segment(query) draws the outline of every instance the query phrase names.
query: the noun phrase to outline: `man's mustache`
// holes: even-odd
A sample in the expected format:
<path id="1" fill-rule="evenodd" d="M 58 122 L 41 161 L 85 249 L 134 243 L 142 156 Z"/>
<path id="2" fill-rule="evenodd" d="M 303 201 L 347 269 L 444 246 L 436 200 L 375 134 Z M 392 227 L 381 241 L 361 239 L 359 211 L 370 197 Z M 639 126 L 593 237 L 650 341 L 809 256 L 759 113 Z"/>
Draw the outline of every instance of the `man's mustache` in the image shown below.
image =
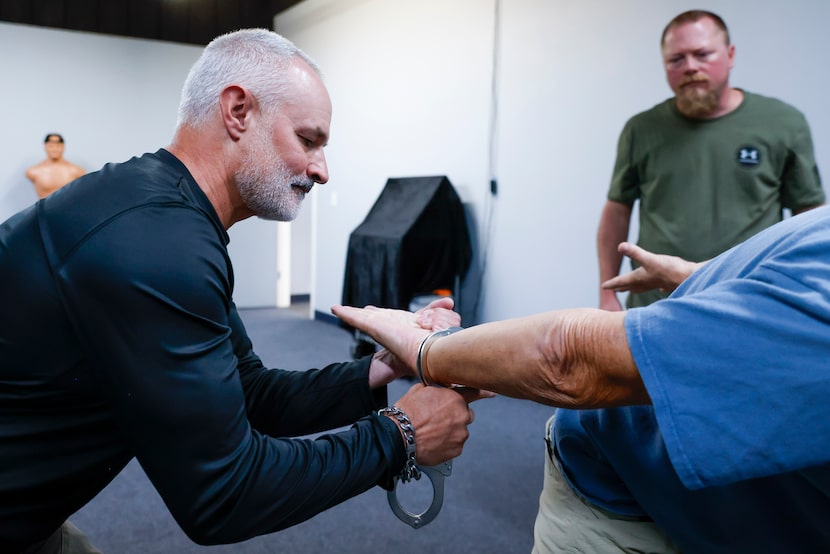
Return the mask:
<path id="1" fill-rule="evenodd" d="M 681 81 L 680 86 L 684 86 L 688 84 L 699 82 L 709 82 L 708 78 L 704 76 L 691 76 Z"/>

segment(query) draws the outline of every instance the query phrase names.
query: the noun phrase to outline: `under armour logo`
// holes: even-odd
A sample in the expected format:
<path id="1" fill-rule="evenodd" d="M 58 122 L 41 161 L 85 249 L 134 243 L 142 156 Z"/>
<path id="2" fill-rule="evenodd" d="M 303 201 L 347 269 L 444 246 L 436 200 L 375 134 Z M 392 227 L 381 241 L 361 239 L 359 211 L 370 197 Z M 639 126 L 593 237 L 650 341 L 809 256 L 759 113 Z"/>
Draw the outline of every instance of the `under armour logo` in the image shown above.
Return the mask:
<path id="1" fill-rule="evenodd" d="M 738 149 L 737 156 L 737 162 L 742 165 L 749 166 L 754 166 L 759 164 L 761 160 L 761 155 L 758 148 L 751 146 L 743 146 Z"/>

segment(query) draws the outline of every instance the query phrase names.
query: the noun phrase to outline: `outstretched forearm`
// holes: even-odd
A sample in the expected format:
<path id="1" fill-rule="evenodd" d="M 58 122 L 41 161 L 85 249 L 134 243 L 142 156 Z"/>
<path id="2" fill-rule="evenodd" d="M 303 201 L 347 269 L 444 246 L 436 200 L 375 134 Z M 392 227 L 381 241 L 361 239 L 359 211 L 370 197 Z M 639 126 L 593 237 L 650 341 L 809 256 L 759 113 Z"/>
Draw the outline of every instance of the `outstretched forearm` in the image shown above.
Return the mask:
<path id="1" fill-rule="evenodd" d="M 632 357 L 626 339 L 624 324 L 625 313 L 586 309 L 574 309 L 546 313 L 528 317 L 484 324 L 430 342 L 423 357 L 425 374 L 429 380 L 443 384 L 460 384 L 492 391 L 503 395 L 566 408 L 593 408 L 651 403 Z"/>

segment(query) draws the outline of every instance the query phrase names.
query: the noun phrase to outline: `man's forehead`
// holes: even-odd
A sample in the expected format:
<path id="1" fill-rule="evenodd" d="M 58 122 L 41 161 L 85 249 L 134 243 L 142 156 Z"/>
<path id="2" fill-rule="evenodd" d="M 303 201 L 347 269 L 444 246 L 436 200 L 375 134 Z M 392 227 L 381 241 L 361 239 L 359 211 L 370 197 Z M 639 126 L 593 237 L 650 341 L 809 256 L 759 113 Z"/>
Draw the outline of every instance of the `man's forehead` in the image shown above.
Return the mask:
<path id="1" fill-rule="evenodd" d="M 715 24 L 715 22 L 709 18 L 702 18 L 696 21 L 685 22 L 672 26 L 667 30 L 663 46 L 663 50 L 668 50 L 680 48 L 686 48 L 696 42 L 717 37 L 720 38 L 724 46 L 726 46 L 726 32 Z M 707 41 L 710 42 L 719 42 L 717 41 Z"/>
<path id="2" fill-rule="evenodd" d="M 316 81 L 305 81 L 304 86 L 295 89 L 293 94 L 283 104 L 280 109 L 299 126 L 303 127 L 307 132 L 312 133 L 319 137 L 328 137 L 332 113 L 331 101 L 327 91 L 320 81 Z"/>

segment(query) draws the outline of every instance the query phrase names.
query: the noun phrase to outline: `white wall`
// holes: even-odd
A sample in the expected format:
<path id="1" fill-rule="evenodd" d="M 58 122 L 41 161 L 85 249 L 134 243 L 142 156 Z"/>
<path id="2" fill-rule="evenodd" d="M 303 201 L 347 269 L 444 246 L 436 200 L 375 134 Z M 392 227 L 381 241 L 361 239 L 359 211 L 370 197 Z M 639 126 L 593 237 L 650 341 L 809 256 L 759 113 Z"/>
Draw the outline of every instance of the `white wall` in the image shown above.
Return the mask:
<path id="1" fill-rule="evenodd" d="M 324 312 L 340 300 L 348 236 L 365 216 L 389 176 L 447 174 L 481 226 L 493 212 L 480 321 L 488 321 L 570 306 L 594 306 L 597 300 L 594 237 L 611 170 L 617 136 L 627 117 L 669 96 L 659 59 L 659 34 L 669 18 L 690 7 L 711 8 L 725 17 L 737 48 L 733 84 L 784 99 L 804 111 L 812 126 L 820 169 L 830 176 L 830 113 L 822 103 L 827 84 L 823 60 L 830 43 L 822 24 L 830 18 L 830 4 L 797 0 L 784 6 L 771 0 L 709 0 L 691 5 L 678 0 L 581 0 L 501 0 L 496 160 L 499 194 L 493 200 L 488 194 L 492 59 L 496 0 L 423 0 L 414 3 L 383 0 L 308 0 L 275 19 L 275 28 L 309 52 L 322 66 L 334 103 L 332 139 L 327 150 L 332 181 L 314 191 L 302 212 L 309 230 L 291 233 L 306 243 L 291 254 L 312 251 L 315 270 L 308 290 L 291 289 L 296 295 L 311 291 L 314 309 Z M 180 86 L 200 47 L 0 23 L 0 100 L 5 109 L 0 144 L 0 221 L 35 200 L 24 169 L 43 158 L 42 137 L 52 130 L 66 135 L 66 158 L 91 169 L 169 144 L 173 130 Z M 275 228 L 272 223 L 249 220 L 231 230 L 231 250 L 237 277 L 236 300 L 241 305 L 270 305 L 259 293 L 272 295 Z M 482 242 L 488 236 L 479 228 L 475 233 Z"/>
<path id="2" fill-rule="evenodd" d="M 565 307 L 597 305 L 596 227 L 613 165 L 617 137 L 627 118 L 670 96 L 660 63 L 659 38 L 664 25 L 675 15 L 690 8 L 711 9 L 726 18 L 737 50 L 732 84 L 786 100 L 802 110 L 812 125 L 819 165 L 825 175 L 830 173 L 830 115 L 823 102 L 827 83 L 824 60 L 830 41 L 822 26 L 830 17 L 830 4 L 803 0 L 783 4 L 772 0 L 726 0 L 689 3 L 677 0 L 581 0 L 500 0 L 500 20 L 497 141 L 495 155 L 499 192 L 492 205 L 493 217 L 480 318 L 481 322 Z M 340 300 L 348 234 L 362 221 L 389 176 L 447 174 L 482 226 L 488 215 L 488 125 L 491 103 L 490 85 L 495 0 L 422 0 L 416 3 L 381 0 L 308 0 L 275 18 L 275 27 L 314 57 L 323 68 L 334 102 L 332 140 L 328 149 L 331 181 L 314 196 L 318 215 L 316 271 L 312 294 L 315 309 L 322 312 Z"/>
<path id="3" fill-rule="evenodd" d="M 50 132 L 62 133 L 66 141 L 65 158 L 91 171 L 98 170 L 104 163 L 124 160 L 168 145 L 173 135 L 181 87 L 190 67 L 202 51 L 202 47 L 168 42 L 143 40 L 4 23 L 0 23 L 0 73 L 3 85 L 0 89 L 0 103 L 4 108 L 4 124 L 0 132 L 0 222 L 37 200 L 30 182 L 24 176 L 26 168 L 44 159 L 43 138 Z M 274 306 L 276 302 L 276 227 L 274 223 L 251 219 L 232 227 L 229 250 L 235 267 L 237 305 L 242 307 Z M 291 285 L 293 294 L 307 294 L 310 290 L 310 216 L 306 207 L 295 225 Z"/>
<path id="4" fill-rule="evenodd" d="M 168 144 L 172 136 L 181 86 L 188 70 L 200 52 L 200 47 L 153 41 L 138 40 L 12 24 L 0 23 L 0 73 L 3 85 L 0 89 L 0 103 L 3 107 L 3 124 L 0 133 L 0 222 L 36 200 L 31 184 L 24 175 L 26 168 L 44 159 L 43 140 L 48 132 L 60 132 L 66 140 L 65 158 L 91 171 L 98 169 L 106 162 L 121 161 Z"/>
<path id="5" fill-rule="evenodd" d="M 275 29 L 290 38 L 313 57 L 321 67 L 334 104 L 331 138 L 327 151 L 330 182 L 312 194 L 315 216 L 316 248 L 312 295 L 313 308 L 326 314 L 331 305 L 340 302 L 349 234 L 365 217 L 389 177 L 447 175 L 464 202 L 477 206 L 485 204 L 489 180 L 488 141 L 494 13 L 494 1 L 474 0 L 395 2 L 376 0 L 305 2 L 275 18 Z"/>

